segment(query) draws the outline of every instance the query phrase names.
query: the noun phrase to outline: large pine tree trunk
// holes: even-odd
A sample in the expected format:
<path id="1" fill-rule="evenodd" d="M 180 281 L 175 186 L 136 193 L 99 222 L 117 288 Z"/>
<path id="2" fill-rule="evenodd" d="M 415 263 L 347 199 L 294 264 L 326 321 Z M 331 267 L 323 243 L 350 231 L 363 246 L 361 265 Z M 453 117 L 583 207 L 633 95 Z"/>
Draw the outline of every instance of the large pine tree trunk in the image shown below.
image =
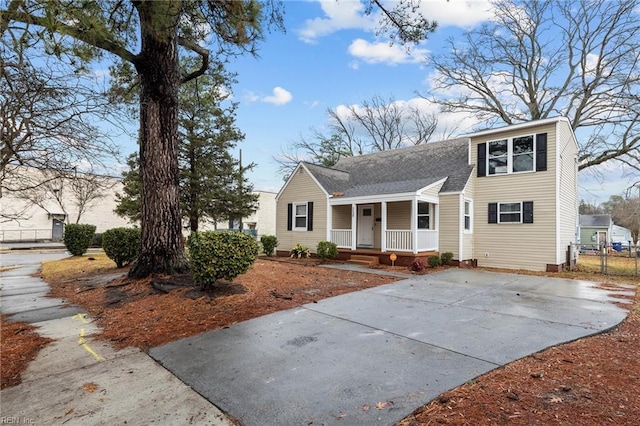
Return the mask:
<path id="1" fill-rule="evenodd" d="M 180 81 L 176 27 L 177 12 L 173 15 L 166 10 L 180 3 L 168 1 L 161 2 L 146 1 L 137 5 L 141 26 L 141 52 L 135 63 L 140 82 L 140 132 L 139 137 L 142 211 L 141 216 L 141 250 L 139 258 L 129 273 L 130 277 L 139 278 L 156 273 L 169 274 L 185 272 L 188 268 L 182 235 L 179 189 L 178 146 L 178 87 Z M 164 8 L 163 13 L 154 13 L 155 8 Z"/>

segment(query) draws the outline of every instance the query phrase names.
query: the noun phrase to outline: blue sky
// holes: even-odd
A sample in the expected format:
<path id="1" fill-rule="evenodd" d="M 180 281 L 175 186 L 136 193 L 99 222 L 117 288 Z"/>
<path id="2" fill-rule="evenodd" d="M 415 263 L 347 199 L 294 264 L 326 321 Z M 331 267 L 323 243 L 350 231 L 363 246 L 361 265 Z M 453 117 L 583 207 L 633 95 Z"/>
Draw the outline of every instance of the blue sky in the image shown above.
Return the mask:
<path id="1" fill-rule="evenodd" d="M 439 27 L 426 42 L 408 52 L 401 46 L 390 46 L 387 39 L 375 36 L 378 17 L 364 15 L 364 5 L 355 0 L 284 1 L 286 33 L 278 32 L 266 33 L 266 39 L 259 47 L 258 58 L 247 56 L 233 59 L 229 65 L 230 70 L 237 72 L 238 83 L 233 88 L 233 100 L 239 102 L 236 124 L 247 136 L 238 147 L 242 152 L 244 163 L 253 162 L 258 164 L 248 177 L 256 189 L 277 192 L 283 183 L 273 159 L 302 134 L 309 135 L 311 127 L 322 128 L 326 123 L 326 110 L 359 103 L 376 95 L 386 99 L 391 98 L 419 105 L 429 112 L 438 110 L 416 96 L 416 92 L 428 93 L 430 71 L 423 66 L 423 59 L 432 52 L 439 52 L 447 38 L 459 36 L 465 28 L 480 24 L 491 17 L 489 2 L 484 0 L 425 0 L 422 9 L 429 18 L 438 21 Z M 620 170 L 603 168 L 601 175 L 583 174 L 580 180 L 581 197 L 588 201 L 604 202 L 613 194 L 620 194 L 629 184 Z M 439 115 L 440 130 L 457 126 L 459 134 L 470 132 L 477 123 L 465 115 Z M 135 143 L 125 143 L 122 151 L 135 151 Z"/>

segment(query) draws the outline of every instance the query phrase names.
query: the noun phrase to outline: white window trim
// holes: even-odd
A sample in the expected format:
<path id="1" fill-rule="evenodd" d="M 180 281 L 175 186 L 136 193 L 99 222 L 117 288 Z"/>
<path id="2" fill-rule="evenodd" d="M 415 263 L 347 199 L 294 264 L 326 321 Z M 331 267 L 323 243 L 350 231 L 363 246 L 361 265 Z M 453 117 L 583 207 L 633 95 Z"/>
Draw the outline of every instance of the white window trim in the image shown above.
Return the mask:
<path id="1" fill-rule="evenodd" d="M 463 232 L 466 234 L 472 234 L 473 232 L 473 201 L 470 199 L 463 199 Z M 466 216 L 469 216 L 469 229 L 466 229 L 465 224 L 465 220 Z M 465 214 L 464 207 L 468 202 L 469 206 L 469 215 Z"/>
<path id="2" fill-rule="evenodd" d="M 486 176 L 502 176 L 512 174 L 523 174 L 536 172 L 536 150 L 537 146 L 535 134 L 527 134 L 523 135 L 520 135 L 508 138 L 504 138 L 492 140 L 486 142 Z M 533 142 L 532 153 L 532 170 L 516 172 L 513 171 L 513 140 L 516 138 L 521 138 L 523 137 L 532 137 Z M 490 173 L 490 144 L 493 142 L 499 142 L 507 139 L 507 173 Z"/>
<path id="3" fill-rule="evenodd" d="M 523 222 L 523 218 L 524 214 L 523 209 L 523 202 L 498 202 L 497 205 L 497 223 L 500 224 L 522 224 Z M 513 221 L 502 222 L 501 219 L 501 205 L 503 205 L 504 204 L 518 204 L 520 207 L 519 216 L 520 214 L 520 220 L 519 222 Z M 504 214 L 513 214 L 516 212 L 504 212 Z"/>
<path id="4" fill-rule="evenodd" d="M 292 231 L 307 231 L 308 225 L 308 202 L 293 202 L 292 205 Z M 305 206 L 305 227 L 296 227 L 296 217 L 304 217 L 301 215 L 299 216 L 296 214 L 297 210 L 297 206 Z"/>
<path id="5" fill-rule="evenodd" d="M 432 230 L 431 213 L 431 205 L 433 204 L 425 201 L 418 201 L 418 204 L 416 207 L 416 226 L 418 230 Z M 429 227 L 427 228 L 420 228 L 418 227 L 419 223 L 419 218 L 422 217 L 427 217 L 428 219 Z M 418 205 L 421 204 L 422 203 L 426 203 L 428 206 L 428 212 L 425 214 L 420 214 Z"/>

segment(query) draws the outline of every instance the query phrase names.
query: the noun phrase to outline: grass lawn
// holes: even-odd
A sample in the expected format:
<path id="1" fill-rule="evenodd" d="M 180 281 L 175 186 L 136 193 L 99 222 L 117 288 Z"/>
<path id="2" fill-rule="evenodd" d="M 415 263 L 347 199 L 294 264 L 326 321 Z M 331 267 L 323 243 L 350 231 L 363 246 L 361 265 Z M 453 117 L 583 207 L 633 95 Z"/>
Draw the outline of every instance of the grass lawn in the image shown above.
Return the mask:
<path id="1" fill-rule="evenodd" d="M 629 253 L 621 253 L 619 254 L 612 254 L 605 258 L 608 276 L 609 275 L 637 276 L 639 260 L 634 257 L 629 257 Z M 603 260 L 599 254 L 581 254 L 578 259 L 578 270 L 588 272 L 601 273 L 601 263 Z"/>

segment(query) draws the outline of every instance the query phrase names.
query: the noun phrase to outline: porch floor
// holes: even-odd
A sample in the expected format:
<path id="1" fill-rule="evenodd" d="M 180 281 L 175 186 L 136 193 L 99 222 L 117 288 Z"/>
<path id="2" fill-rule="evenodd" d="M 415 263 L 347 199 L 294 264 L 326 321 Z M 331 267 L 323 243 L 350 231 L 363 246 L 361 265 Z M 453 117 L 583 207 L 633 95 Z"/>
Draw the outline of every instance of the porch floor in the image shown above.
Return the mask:
<path id="1" fill-rule="evenodd" d="M 351 259 L 351 255 L 377 256 L 380 264 L 393 265 L 390 257 L 391 253 L 396 253 L 397 259 L 393 263 L 397 266 L 410 266 L 414 259 L 419 258 L 423 259 L 425 262 L 429 256 L 439 255 L 439 251 L 426 251 L 415 254 L 410 252 L 382 252 L 381 250 L 373 248 L 358 248 L 355 250 L 340 248 L 338 250 L 338 259 L 346 261 Z"/>

